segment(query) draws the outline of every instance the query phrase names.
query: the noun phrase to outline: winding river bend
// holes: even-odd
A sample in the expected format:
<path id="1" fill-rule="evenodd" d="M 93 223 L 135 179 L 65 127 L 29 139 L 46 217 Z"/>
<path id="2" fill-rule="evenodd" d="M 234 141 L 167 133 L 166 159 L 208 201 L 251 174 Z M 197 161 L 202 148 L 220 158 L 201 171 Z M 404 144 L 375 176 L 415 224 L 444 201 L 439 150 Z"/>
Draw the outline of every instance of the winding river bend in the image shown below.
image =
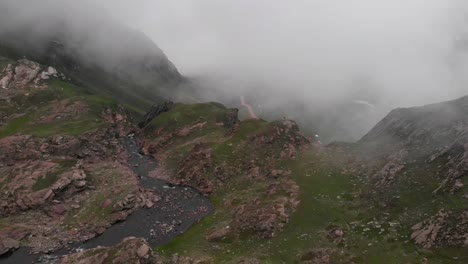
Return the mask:
<path id="1" fill-rule="evenodd" d="M 134 172 L 139 176 L 141 186 L 148 189 L 153 189 L 156 193 L 160 195 L 161 199 L 152 209 L 140 209 L 131 214 L 125 221 L 116 224 L 106 230 L 103 234 L 84 243 L 76 244 L 72 244 L 70 251 L 61 250 L 50 255 L 30 255 L 27 248 L 21 248 L 5 258 L 0 258 L 0 263 L 5 264 L 11 264 L 48 263 L 59 256 L 75 252 L 78 249 L 88 249 L 100 246 L 112 246 L 118 244 L 124 238 L 131 236 L 144 238 L 153 246 L 158 246 L 167 244 L 175 237 L 187 231 L 189 227 L 196 223 L 206 216 L 213 212 L 214 208 L 209 199 L 193 188 L 177 186 L 173 186 L 163 181 L 149 177 L 149 172 L 153 170 L 157 167 L 157 162 L 151 158 L 140 154 L 138 145 L 133 137 L 129 137 L 126 144 L 129 160 L 129 165 Z"/>

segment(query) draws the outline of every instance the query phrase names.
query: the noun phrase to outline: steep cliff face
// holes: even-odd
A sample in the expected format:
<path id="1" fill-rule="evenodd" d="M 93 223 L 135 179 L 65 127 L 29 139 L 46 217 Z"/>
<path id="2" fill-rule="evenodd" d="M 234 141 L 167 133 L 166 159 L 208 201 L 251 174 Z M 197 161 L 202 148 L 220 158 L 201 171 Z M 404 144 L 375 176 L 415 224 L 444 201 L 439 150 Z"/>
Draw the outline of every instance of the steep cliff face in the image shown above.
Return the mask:
<path id="1" fill-rule="evenodd" d="M 113 20 L 105 15 L 94 12 L 83 14 L 84 11 L 77 10 L 70 14 L 63 14 L 42 8 L 37 10 L 31 10 L 26 17 L 8 11 L 8 5 L 2 6 L 0 13 L 0 44 L 0 55 L 11 57 L 18 59 L 25 57 L 43 64 L 51 65 L 71 78 L 73 82 L 87 87 L 102 94 L 111 95 L 122 101 L 133 104 L 144 104 L 147 108 L 154 100 L 158 100 L 169 95 L 168 91 L 182 84 L 184 79 L 162 51 L 146 36 L 142 33 L 131 29 Z"/>

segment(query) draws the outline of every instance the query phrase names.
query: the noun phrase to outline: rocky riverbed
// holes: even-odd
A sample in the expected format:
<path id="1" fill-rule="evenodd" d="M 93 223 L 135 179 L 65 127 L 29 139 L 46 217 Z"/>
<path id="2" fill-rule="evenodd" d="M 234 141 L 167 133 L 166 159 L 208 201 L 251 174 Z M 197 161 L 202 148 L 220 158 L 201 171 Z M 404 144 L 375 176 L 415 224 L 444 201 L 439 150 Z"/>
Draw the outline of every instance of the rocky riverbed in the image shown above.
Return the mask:
<path id="1" fill-rule="evenodd" d="M 134 173 L 138 175 L 140 184 L 143 188 L 152 190 L 161 197 L 156 205 L 148 206 L 149 208 L 140 209 L 131 214 L 127 219 L 112 226 L 99 236 L 84 243 L 71 244 L 70 250 L 62 250 L 43 255 L 30 255 L 28 248 L 22 248 L 7 256 L 0 259 L 0 263 L 10 264 L 17 263 L 50 263 L 59 258 L 59 256 L 84 249 L 90 249 L 99 246 L 113 246 L 117 244 L 127 237 L 140 237 L 146 239 L 152 246 L 165 245 L 178 235 L 186 231 L 189 227 L 197 222 L 202 218 L 212 212 L 214 208 L 209 199 L 194 189 L 187 187 L 175 186 L 149 176 L 150 172 L 156 169 L 157 163 L 154 159 L 140 154 L 138 145 L 132 135 L 128 138 L 127 145 L 127 150 L 129 159 L 128 163 Z"/>

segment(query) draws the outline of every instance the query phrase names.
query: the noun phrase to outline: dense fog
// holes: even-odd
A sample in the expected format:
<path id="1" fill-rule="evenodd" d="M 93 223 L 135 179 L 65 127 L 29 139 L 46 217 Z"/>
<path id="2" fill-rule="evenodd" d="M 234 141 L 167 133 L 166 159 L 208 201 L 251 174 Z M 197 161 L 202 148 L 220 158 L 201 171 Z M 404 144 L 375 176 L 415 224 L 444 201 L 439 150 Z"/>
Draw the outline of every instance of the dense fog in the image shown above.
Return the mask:
<path id="1" fill-rule="evenodd" d="M 392 108 L 413 106 L 453 99 L 466 94 L 468 42 L 467 14 L 468 6 L 464 1 L 454 0 L 321 0 L 310 1 L 246 0 L 225 1 L 213 0 L 182 0 L 178 1 L 150 0 L 125 1 L 119 0 L 89 1 L 37 1 L 1 1 L 16 8 L 9 19 L 16 22 L 25 17 L 41 15 L 43 11 L 77 21 L 88 22 L 90 17 L 99 17 L 103 21 L 92 19 L 93 23 L 121 23 L 144 33 L 160 47 L 182 74 L 199 84 L 197 99 L 203 100 L 218 100 L 236 106 L 239 96 L 244 95 L 262 118 L 295 118 L 307 131 L 320 133 L 326 140 L 357 140 Z M 0 30 L 14 27 L 15 23 L 2 23 Z M 131 50 L 139 45 L 130 41 L 124 46 Z M 112 42 L 104 42 L 112 52 Z"/>

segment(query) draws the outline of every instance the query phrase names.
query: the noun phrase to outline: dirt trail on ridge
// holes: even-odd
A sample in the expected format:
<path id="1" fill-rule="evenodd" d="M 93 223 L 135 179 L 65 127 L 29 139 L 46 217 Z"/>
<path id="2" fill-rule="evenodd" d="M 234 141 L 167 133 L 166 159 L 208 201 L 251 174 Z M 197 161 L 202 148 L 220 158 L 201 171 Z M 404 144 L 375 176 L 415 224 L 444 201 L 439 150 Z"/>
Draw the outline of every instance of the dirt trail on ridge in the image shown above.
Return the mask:
<path id="1" fill-rule="evenodd" d="M 251 118 L 254 119 L 258 119 L 257 115 L 255 114 L 251 105 L 245 102 L 245 100 L 244 96 L 241 96 L 240 99 L 241 105 L 245 107 L 248 111 Z"/>

